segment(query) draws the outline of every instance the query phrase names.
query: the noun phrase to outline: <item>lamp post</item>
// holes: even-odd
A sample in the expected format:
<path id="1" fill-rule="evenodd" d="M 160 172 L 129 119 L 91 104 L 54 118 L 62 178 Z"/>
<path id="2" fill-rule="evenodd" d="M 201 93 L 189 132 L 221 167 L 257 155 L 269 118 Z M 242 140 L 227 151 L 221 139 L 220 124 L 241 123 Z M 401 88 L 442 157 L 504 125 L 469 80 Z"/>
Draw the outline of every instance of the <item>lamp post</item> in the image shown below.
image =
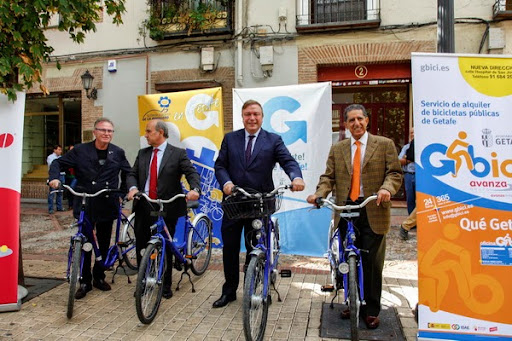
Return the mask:
<path id="1" fill-rule="evenodd" d="M 94 76 L 90 74 L 88 70 L 86 70 L 86 71 L 81 77 L 84 90 L 85 88 L 87 98 L 92 99 L 97 99 L 97 89 L 92 87 L 92 83 L 94 78 Z M 92 88 L 92 89 L 90 94 L 89 95 L 89 91 Z"/>

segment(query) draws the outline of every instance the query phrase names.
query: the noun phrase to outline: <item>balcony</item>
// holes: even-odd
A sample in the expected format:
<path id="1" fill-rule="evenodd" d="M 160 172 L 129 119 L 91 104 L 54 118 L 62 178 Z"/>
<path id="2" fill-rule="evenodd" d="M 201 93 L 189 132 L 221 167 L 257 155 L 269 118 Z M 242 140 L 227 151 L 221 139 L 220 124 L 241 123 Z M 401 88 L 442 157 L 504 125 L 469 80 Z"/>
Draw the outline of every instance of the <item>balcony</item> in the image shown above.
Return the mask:
<path id="1" fill-rule="evenodd" d="M 496 19 L 508 18 L 512 18 L 512 0 L 496 0 L 493 6 L 493 18 Z"/>
<path id="2" fill-rule="evenodd" d="M 150 17 L 146 22 L 146 26 L 149 30 L 151 39 L 160 40 L 179 38 L 209 36 L 228 35 L 232 34 L 233 19 L 233 1 L 227 0 L 150 0 Z"/>
<path id="3" fill-rule="evenodd" d="M 379 0 L 299 0 L 297 11 L 297 31 L 302 33 L 332 30 L 343 30 L 359 28 L 372 28 L 379 27 L 380 23 L 380 17 Z"/>

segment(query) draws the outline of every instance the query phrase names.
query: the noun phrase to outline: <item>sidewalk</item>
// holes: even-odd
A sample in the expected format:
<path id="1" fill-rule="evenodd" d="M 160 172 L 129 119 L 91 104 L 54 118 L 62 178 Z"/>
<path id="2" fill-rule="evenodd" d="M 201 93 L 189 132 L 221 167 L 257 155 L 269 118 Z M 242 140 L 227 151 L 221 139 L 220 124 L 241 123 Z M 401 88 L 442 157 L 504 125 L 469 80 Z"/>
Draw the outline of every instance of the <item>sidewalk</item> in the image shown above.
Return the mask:
<path id="1" fill-rule="evenodd" d="M 190 283 L 185 278 L 178 292 L 174 290 L 180 274 L 175 270 L 173 280 L 173 297 L 168 300 L 163 300 L 155 321 L 149 326 L 140 323 L 136 314 L 133 296 L 135 288 L 136 275 L 131 276 L 132 283 L 128 285 L 126 276 L 117 274 L 110 292 L 90 291 L 83 300 L 75 301 L 74 317 L 69 321 L 66 317 L 68 283 L 63 284 L 23 304 L 20 312 L 0 313 L 0 340 L 168 340 L 172 338 L 188 340 L 244 340 L 241 312 L 242 287 L 240 285 L 236 301 L 221 309 L 213 309 L 212 304 L 220 295 L 223 278 L 220 250 L 214 250 L 210 269 L 201 277 L 193 277 L 196 292 L 192 294 Z M 270 308 L 265 340 L 320 340 L 320 316 L 323 302 L 330 302 L 333 294 L 321 292 L 320 287 L 331 281 L 327 261 L 322 258 L 282 255 L 281 268 L 292 268 L 292 278 L 278 278 L 277 287 L 284 302 L 277 302 L 276 295 Z M 66 269 L 66 255 L 70 233 L 67 227 L 72 222 L 71 212 L 59 212 L 52 216 L 48 215 L 45 206 L 25 203 L 22 207 L 21 228 L 25 277 L 64 278 Z M 416 234 L 411 232 L 409 241 L 403 243 L 398 237 L 398 230 L 395 225 L 388 235 L 387 254 L 384 272 L 385 280 L 382 305 L 396 307 L 406 340 L 415 340 L 417 329 L 411 310 L 417 301 Z M 405 217 L 393 216 L 393 224 L 397 225 Z M 111 280 L 112 274 L 107 272 L 107 280 Z"/>

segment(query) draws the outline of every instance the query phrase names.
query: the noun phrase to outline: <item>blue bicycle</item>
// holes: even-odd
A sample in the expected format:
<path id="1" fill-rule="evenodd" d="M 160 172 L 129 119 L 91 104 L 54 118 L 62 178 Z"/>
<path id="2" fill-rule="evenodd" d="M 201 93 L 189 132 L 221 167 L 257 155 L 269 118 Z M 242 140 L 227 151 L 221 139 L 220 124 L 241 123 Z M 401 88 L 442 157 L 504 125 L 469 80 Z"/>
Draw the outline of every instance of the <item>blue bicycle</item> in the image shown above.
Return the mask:
<path id="1" fill-rule="evenodd" d="M 347 220 L 347 228 L 344 234 L 332 222 L 329 230 L 328 249 L 327 253 L 330 264 L 332 281 L 335 291 L 335 295 L 331 302 L 331 308 L 334 307 L 333 303 L 340 289 L 344 288 L 344 303 L 349 307 L 350 313 L 351 340 L 359 340 L 359 334 L 358 330 L 360 306 L 366 304 L 364 300 L 363 265 L 361 255 L 362 251 L 355 246 L 356 236 L 355 228 L 353 220 L 360 215 L 359 210 L 366 206 L 370 202 L 377 199 L 377 195 L 367 197 L 360 205 L 348 205 L 338 206 L 329 200 L 321 198 L 316 199 L 319 207 L 327 207 L 332 210 L 339 213 L 341 218 Z"/>
<path id="2" fill-rule="evenodd" d="M 179 290 L 179 285 L 184 275 L 187 275 L 192 286 L 192 292 L 195 292 L 194 285 L 188 272 L 189 267 L 195 275 L 200 276 L 206 271 L 210 261 L 212 249 L 212 224 L 209 218 L 203 213 L 197 214 L 191 223 L 188 215 L 186 216 L 183 240 L 180 244 L 172 238 L 163 218 L 164 213 L 164 204 L 172 202 L 179 198 L 185 197 L 185 194 L 178 194 L 168 200 L 152 199 L 143 192 L 138 194 L 145 198 L 148 202 L 158 204 L 159 208 L 157 221 L 150 228 L 154 234 L 148 243 L 140 264 L 135 293 L 137 314 L 140 321 L 145 324 L 150 324 L 155 318 L 159 308 L 163 292 L 163 277 L 168 265 L 166 254 L 171 251 L 176 261 L 183 265 L 184 270 L 175 290 Z M 186 203 L 189 210 L 199 207 L 199 201 L 190 201 Z"/>
<path id="3" fill-rule="evenodd" d="M 119 260 L 112 279 L 113 284 L 115 275 L 120 267 L 124 269 L 123 262 L 126 262 L 129 268 L 136 270 L 137 268 L 135 260 L 135 240 L 133 223 L 134 221 L 134 216 L 126 217 L 122 211 L 123 205 L 120 203 L 116 229 L 115 244 L 110 247 L 107 253 L 107 257 L 103 261 L 99 248 L 93 226 L 86 214 L 86 207 L 88 198 L 96 197 L 107 192 L 120 192 L 116 189 L 103 189 L 93 194 L 76 192 L 74 189 L 67 185 L 61 185 L 74 195 L 82 198 L 80 213 L 79 217 L 72 227 L 78 227 L 77 233 L 71 237 L 68 255 L 68 261 L 66 277 L 70 285 L 69 290 L 67 312 L 67 317 L 71 318 L 73 314 L 76 286 L 79 281 L 82 277 L 82 270 L 84 258 L 84 252 L 94 251 L 96 261 L 101 261 L 102 266 L 106 269 L 110 268 Z M 131 283 L 129 276 L 128 283 Z"/>
<path id="4" fill-rule="evenodd" d="M 262 193 L 234 186 L 232 195 L 228 196 L 222 204 L 224 212 L 231 219 L 252 219 L 253 234 L 247 236 L 253 248 L 249 256 L 250 260 L 245 276 L 243 302 L 243 318 L 244 332 L 246 340 L 262 340 L 265 334 L 269 306 L 271 302 L 270 287 L 271 283 L 278 296 L 278 302 L 282 300 L 275 287 L 278 271 L 278 261 L 280 252 L 279 235 L 279 227 L 277 219 L 270 216 L 280 208 L 281 200 L 284 189 L 291 188 L 291 185 L 282 185 L 268 193 Z M 281 277 L 291 277 L 291 270 L 281 270 Z"/>

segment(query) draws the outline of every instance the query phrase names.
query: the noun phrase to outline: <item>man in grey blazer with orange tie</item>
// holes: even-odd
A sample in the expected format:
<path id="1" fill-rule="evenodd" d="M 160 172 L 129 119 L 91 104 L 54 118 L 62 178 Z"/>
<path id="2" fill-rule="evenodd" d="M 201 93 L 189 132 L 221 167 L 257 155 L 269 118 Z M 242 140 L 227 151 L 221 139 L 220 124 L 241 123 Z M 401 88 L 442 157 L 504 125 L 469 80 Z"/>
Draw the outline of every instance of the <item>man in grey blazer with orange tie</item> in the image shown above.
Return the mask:
<path id="1" fill-rule="evenodd" d="M 152 199 L 168 199 L 183 192 L 180 179 L 184 174 L 191 188 L 186 196 L 186 200 L 198 200 L 200 193 L 200 176 L 188 157 L 185 149 L 175 147 L 167 142 L 168 134 L 168 128 L 165 122 L 155 119 L 148 122 L 146 126 L 145 136 L 150 147 L 141 149 L 132 168 L 127 177 L 127 183 L 129 190 L 128 199 L 132 200 L 139 191 L 145 193 Z M 158 205 L 151 204 L 144 198 L 135 201 L 133 210 L 136 214 L 135 225 L 137 260 L 140 265 L 141 252 L 145 247 L 151 236 L 149 228 L 158 218 L 150 216 L 151 211 L 158 209 Z M 180 198 L 164 206 L 165 215 L 164 220 L 172 237 L 174 235 L 177 219 L 187 213 L 185 199 Z M 172 268 L 172 256 L 167 255 L 168 266 L 164 276 L 163 298 L 172 298 L 171 284 Z"/>
<path id="2" fill-rule="evenodd" d="M 244 128 L 225 135 L 215 165 L 215 174 L 219 183 L 223 188 L 224 195 L 230 195 L 235 185 L 244 188 L 250 188 L 262 192 L 271 192 L 274 188 L 274 183 L 272 177 L 272 172 L 276 162 L 280 165 L 292 181 L 292 191 L 302 191 L 305 187 L 300 168 L 297 162 L 291 155 L 280 136 L 261 129 L 263 118 L 262 106 L 257 101 L 249 100 L 242 105 L 242 116 Z M 252 219 L 240 219 L 232 220 L 224 216 L 221 229 L 223 244 L 223 261 L 225 281 L 220 298 L 213 303 L 214 308 L 224 307 L 230 302 L 236 300 L 236 293 L 239 283 L 239 264 L 240 242 L 242 229 L 245 237 L 253 230 L 251 225 Z M 246 243 L 247 255 L 251 250 L 250 243 Z M 250 259 L 246 257 L 246 266 Z"/>
<path id="3" fill-rule="evenodd" d="M 391 196 L 395 194 L 401 186 L 402 178 L 402 172 L 394 142 L 387 138 L 373 135 L 367 132 L 367 127 L 369 120 L 365 107 L 357 103 L 346 107 L 344 114 L 345 128 L 351 132 L 351 138 L 338 142 L 331 147 L 328 158 L 325 173 L 321 175 L 315 194 L 309 195 L 307 201 L 313 205 L 318 197 L 326 198 L 329 193 L 336 187 L 336 205 L 359 203 L 367 197 L 376 193 L 378 197 L 376 201 L 370 203 L 360 211 L 360 216 L 354 223 L 358 233 L 356 237 L 356 245 L 359 249 L 368 251 L 362 253 L 364 285 L 364 297 L 367 305 L 361 307 L 361 315 L 368 329 L 376 329 L 379 325 L 380 302 L 382 287 L 382 274 L 384 263 L 386 244 L 386 235 L 390 227 L 390 218 Z M 339 224 L 340 231 L 346 230 L 346 220 L 341 220 L 337 214 L 335 224 Z M 344 310 L 341 315 L 342 319 L 350 318 L 350 310 Z"/>

